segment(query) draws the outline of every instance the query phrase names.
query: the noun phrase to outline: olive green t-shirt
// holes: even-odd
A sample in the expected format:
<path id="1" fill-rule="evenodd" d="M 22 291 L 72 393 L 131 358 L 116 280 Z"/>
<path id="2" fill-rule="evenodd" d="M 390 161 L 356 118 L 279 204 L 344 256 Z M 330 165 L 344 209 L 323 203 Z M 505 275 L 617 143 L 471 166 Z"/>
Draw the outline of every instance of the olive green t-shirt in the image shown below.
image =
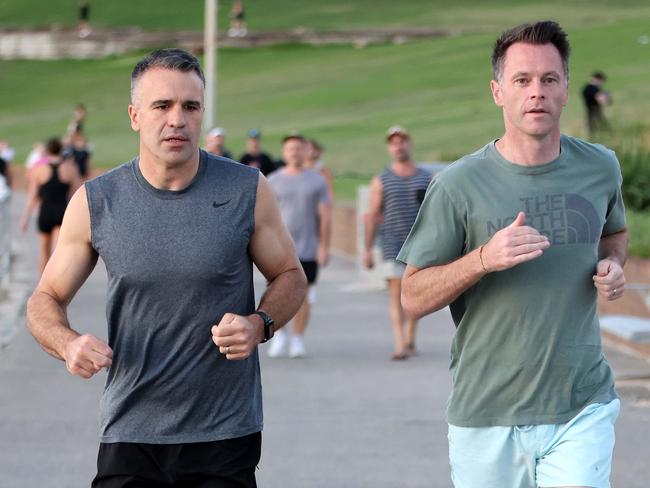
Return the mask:
<path id="1" fill-rule="evenodd" d="M 520 211 L 526 212 L 526 224 L 549 237 L 551 245 L 541 257 L 507 270 L 488 274 L 449 305 L 456 329 L 451 349 L 450 369 L 454 381 L 447 412 L 449 424 L 467 427 L 560 423 L 568 421 L 589 403 L 607 402 L 617 397 L 610 368 L 603 355 L 596 306 L 597 293 L 592 278 L 596 271 L 599 238 L 625 229 L 625 218 L 621 190 L 622 177 L 616 155 L 605 147 L 562 135 L 560 156 L 550 163 L 533 167 L 514 164 L 504 159 L 495 148 L 494 142 L 452 164 L 432 181 L 415 223 L 397 259 L 419 268 L 450 263 L 483 244 L 496 232 L 511 223 Z"/>

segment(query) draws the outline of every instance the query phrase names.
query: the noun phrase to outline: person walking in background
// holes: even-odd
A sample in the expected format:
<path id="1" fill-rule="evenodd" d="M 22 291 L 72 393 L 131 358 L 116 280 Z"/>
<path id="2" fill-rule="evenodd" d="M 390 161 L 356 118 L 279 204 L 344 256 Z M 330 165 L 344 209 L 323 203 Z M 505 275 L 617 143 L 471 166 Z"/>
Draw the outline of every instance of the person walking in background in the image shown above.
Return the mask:
<path id="1" fill-rule="evenodd" d="M 6 183 L 8 187 L 11 187 L 12 181 L 11 170 L 11 166 L 15 156 L 15 152 L 14 148 L 10 146 L 9 142 L 5 140 L 0 140 L 0 167 Z"/>
<path id="2" fill-rule="evenodd" d="M 503 110 L 504 136 L 457 161 L 438 174 L 431 185 L 412 230 L 397 259 L 408 264 L 403 278 L 402 303 L 411 316 L 420 317 L 449 305 L 456 329 L 451 348 L 452 390 L 447 409 L 450 467 L 455 488 L 504 488 L 569 487 L 609 488 L 615 424 L 620 408 L 612 372 L 603 354 L 596 303 L 598 295 L 604 300 L 620 299 L 625 287 L 624 265 L 628 238 L 621 188 L 621 169 L 613 151 L 560 133 L 560 116 L 568 100 L 568 60 L 570 49 L 567 35 L 556 22 L 547 21 L 521 25 L 503 32 L 493 47 L 491 92 L 495 104 Z"/>
<path id="3" fill-rule="evenodd" d="M 85 105 L 82 103 L 78 103 L 75 107 L 73 112 L 73 116 L 67 126 L 65 138 L 71 136 L 75 132 L 83 132 L 85 123 L 86 122 L 87 112 Z"/>
<path id="4" fill-rule="evenodd" d="M 108 373 L 100 410 L 101 439 L 93 488 L 122 488 L 135 486 L 256 487 L 255 473 L 260 457 L 263 418 L 261 380 L 257 347 L 293 316 L 306 294 L 306 280 L 268 184 L 258 171 L 218 158 L 198 148 L 204 109 L 205 79 L 197 59 L 181 49 L 161 49 L 138 61 L 131 74 L 131 103 L 128 110 L 132 129 L 139 133 L 139 156 L 88 182 L 72 197 L 61 231 L 59 243 L 27 307 L 28 325 L 34 337 L 48 353 L 64 362 L 70 374 L 88 379 L 107 367 Z M 73 329 L 67 317 L 67 306 L 102 257 L 109 278 L 107 301 L 108 343 Z M 253 282 L 255 264 L 269 284 L 256 309 Z"/>
<path id="5" fill-rule="evenodd" d="M 6 194 L 10 193 L 11 187 L 11 179 L 10 175 L 9 166 L 7 162 L 0 156 L 0 201 Z"/>
<path id="6" fill-rule="evenodd" d="M 393 126 L 388 131 L 386 137 L 387 148 L 392 160 L 390 166 L 372 179 L 369 200 L 369 211 L 366 217 L 365 234 L 365 251 L 363 257 L 363 265 L 370 270 L 374 265 L 373 248 L 377 226 L 381 223 L 381 242 L 383 258 L 382 272 L 388 283 L 390 298 L 389 312 L 394 338 L 393 360 L 403 360 L 416 353 L 415 345 L 417 321 L 405 315 L 400 301 L 401 281 L 405 266 L 395 260 L 416 218 L 423 198 L 431 179 L 431 174 L 415 165 L 411 155 L 412 144 L 410 134 L 401 126 Z"/>
<path id="7" fill-rule="evenodd" d="M 309 292 L 292 321 L 292 335 L 290 339 L 286 333 L 280 330 L 267 352 L 270 357 L 278 357 L 288 353 L 291 358 L 298 358 L 306 355 L 304 337 L 310 315 L 310 308 L 315 302 L 315 289 L 319 268 L 327 265 L 329 260 L 331 228 L 331 200 L 325 179 L 315 171 L 304 168 L 305 146 L 306 140 L 300 135 L 291 134 L 285 137 L 282 142 L 282 154 L 286 166 L 270 175 L 269 182 L 278 201 L 282 217 L 289 230 L 309 284 Z"/>
<path id="8" fill-rule="evenodd" d="M 261 144 L 261 139 L 262 135 L 260 129 L 252 129 L 247 132 L 246 151 L 241 157 L 240 162 L 245 165 L 256 168 L 265 176 L 273 172 L 276 168 L 276 167 L 272 159 L 266 152 L 262 151 Z"/>
<path id="9" fill-rule="evenodd" d="M 81 177 L 73 161 L 62 158 L 62 145 L 60 139 L 52 138 L 45 144 L 48 163 L 34 168 L 29 180 L 28 194 L 20 225 L 22 232 L 26 231 L 32 213 L 36 208 L 40 208 L 37 223 L 40 246 L 39 270 L 42 274 L 46 265 L 56 246 L 65 211 L 69 200 L 72 195 L 82 183 Z"/>
<path id="10" fill-rule="evenodd" d="M 62 155 L 64 159 L 70 159 L 74 161 L 81 176 L 85 182 L 90 176 L 90 170 L 91 152 L 85 136 L 81 131 L 74 131 L 69 138 L 69 145 L 64 150 Z"/>
<path id="11" fill-rule="evenodd" d="M 92 32 L 89 19 L 90 17 L 90 0 L 79 0 L 79 15 L 78 34 L 80 38 L 85 38 L 89 36 Z"/>
<path id="12" fill-rule="evenodd" d="M 233 3 L 230 14 L 230 27 L 228 31 L 228 37 L 245 37 L 247 34 L 247 29 L 244 9 L 243 0 L 235 0 Z"/>
<path id="13" fill-rule="evenodd" d="M 322 154 L 324 150 L 323 146 L 314 139 L 307 139 L 306 146 L 306 152 L 304 166 L 305 168 L 314 170 L 322 175 L 326 181 L 330 192 L 330 196 L 333 201 L 334 197 L 333 178 L 331 172 L 322 160 Z"/>
<path id="14" fill-rule="evenodd" d="M 611 93 L 603 89 L 603 86 L 606 81 L 606 75 L 599 71 L 594 72 L 590 81 L 584 87 L 582 91 L 582 95 L 586 111 L 586 120 L 589 139 L 592 139 L 596 132 L 609 129 L 609 125 L 604 115 L 603 107 L 611 105 L 612 101 Z"/>
<path id="15" fill-rule="evenodd" d="M 225 130 L 220 127 L 215 127 L 209 131 L 206 135 L 205 149 L 210 153 L 217 156 L 221 156 L 232 160 L 232 153 L 224 148 L 225 140 Z"/>

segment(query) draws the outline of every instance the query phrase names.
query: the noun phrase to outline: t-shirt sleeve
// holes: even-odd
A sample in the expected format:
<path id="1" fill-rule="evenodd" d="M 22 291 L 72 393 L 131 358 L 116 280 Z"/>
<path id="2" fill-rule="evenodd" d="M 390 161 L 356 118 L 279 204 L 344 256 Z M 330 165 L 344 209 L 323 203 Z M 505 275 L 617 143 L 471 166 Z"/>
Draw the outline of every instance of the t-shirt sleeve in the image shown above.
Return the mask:
<path id="1" fill-rule="evenodd" d="M 614 154 L 613 156 L 616 162 L 616 173 L 615 186 L 611 194 L 609 201 L 602 234 L 605 236 L 611 234 L 621 231 L 626 227 L 625 211 L 622 193 L 622 176 L 620 166 L 620 164 Z"/>
<path id="2" fill-rule="evenodd" d="M 331 200 L 328 187 L 325 178 L 321 176 L 319 179 L 319 191 L 318 204 L 327 204 L 331 203 Z"/>
<path id="3" fill-rule="evenodd" d="M 414 224 L 397 258 L 398 261 L 421 268 L 438 265 L 448 264 L 462 256 L 464 252 L 466 239 L 466 214 L 453 199 L 439 178 L 435 178 L 430 184 Z"/>

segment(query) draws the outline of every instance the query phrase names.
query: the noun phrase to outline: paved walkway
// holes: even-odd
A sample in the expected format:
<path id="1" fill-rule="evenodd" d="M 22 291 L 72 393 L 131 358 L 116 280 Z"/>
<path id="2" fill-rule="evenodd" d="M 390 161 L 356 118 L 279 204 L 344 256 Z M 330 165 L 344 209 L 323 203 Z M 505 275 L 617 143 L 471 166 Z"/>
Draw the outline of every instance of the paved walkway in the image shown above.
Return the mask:
<path id="1" fill-rule="evenodd" d="M 449 390 L 448 353 L 453 327 L 448 311 L 441 311 L 420 322 L 419 356 L 401 364 L 389 361 L 391 334 L 386 312 L 387 292 L 355 291 L 348 285 L 356 280 L 355 265 L 338 258 L 322 274 L 319 297 L 307 337 L 309 357 L 302 360 L 262 360 L 265 409 L 264 447 L 258 478 L 260 488 L 418 488 L 450 488 L 444 409 Z M 104 380 L 103 374 L 88 381 L 69 376 L 63 364 L 44 354 L 22 323 L 10 344 L 0 351 L 0 488 L 87 487 L 94 473 L 97 447 L 97 411 Z M 623 410 L 619 421 L 613 480 L 614 487 L 641 488 L 648 487 L 650 450 L 650 408 L 640 376 L 650 377 L 649 364 L 609 349 L 608 356 L 622 382 Z M 105 271 L 101 262 L 68 310 L 75 328 L 106 337 L 104 315 Z M 16 247 L 21 253 L 19 266 L 33 275 L 37 264 L 34 233 L 16 237 Z M 14 203 L 23 204 L 20 194 Z"/>

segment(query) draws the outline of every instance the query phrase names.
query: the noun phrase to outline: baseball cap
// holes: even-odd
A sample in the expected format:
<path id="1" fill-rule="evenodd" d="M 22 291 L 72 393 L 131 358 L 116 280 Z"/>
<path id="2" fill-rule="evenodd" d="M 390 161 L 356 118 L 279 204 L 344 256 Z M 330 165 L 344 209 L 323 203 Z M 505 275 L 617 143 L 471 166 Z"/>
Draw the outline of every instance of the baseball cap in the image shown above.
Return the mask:
<path id="1" fill-rule="evenodd" d="M 252 128 L 254 129 L 250 129 L 247 133 L 247 135 L 249 138 L 253 138 L 257 139 L 261 138 L 261 134 L 262 135 L 260 130 L 256 128 Z"/>
<path id="2" fill-rule="evenodd" d="M 389 141 L 393 136 L 398 135 L 399 135 L 408 139 L 410 139 L 410 136 L 408 132 L 402 126 L 398 125 L 394 125 L 389 128 L 386 134 L 386 141 Z"/>
<path id="3" fill-rule="evenodd" d="M 214 127 L 209 131 L 207 135 L 210 137 L 223 136 L 225 136 L 225 131 L 223 128 L 219 127 Z"/>

